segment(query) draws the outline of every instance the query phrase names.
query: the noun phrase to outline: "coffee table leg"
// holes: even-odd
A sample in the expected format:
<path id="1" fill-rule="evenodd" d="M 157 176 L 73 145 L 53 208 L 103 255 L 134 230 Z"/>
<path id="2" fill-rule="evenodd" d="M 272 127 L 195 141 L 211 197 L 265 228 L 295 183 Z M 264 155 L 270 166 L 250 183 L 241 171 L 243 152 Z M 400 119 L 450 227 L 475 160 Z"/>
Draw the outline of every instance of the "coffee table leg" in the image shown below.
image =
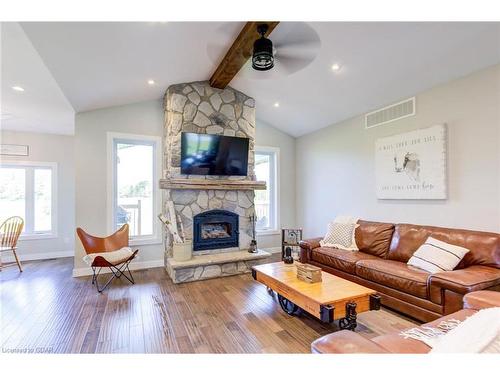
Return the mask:
<path id="1" fill-rule="evenodd" d="M 283 295 L 278 294 L 278 300 L 283 310 L 284 311 L 288 314 L 291 315 L 295 314 L 299 309 L 299 307 L 289 300 L 282 296 Z"/>
<path id="2" fill-rule="evenodd" d="M 320 310 L 320 320 L 325 323 L 332 323 L 334 320 L 334 307 L 330 305 L 321 305 Z"/>
<path id="3" fill-rule="evenodd" d="M 339 319 L 339 328 L 342 329 L 348 329 L 354 331 L 357 325 L 356 318 L 357 320 L 356 306 L 357 306 L 355 302 L 349 302 L 347 303 L 346 304 L 346 314 L 345 318 Z"/>
<path id="4" fill-rule="evenodd" d="M 375 294 L 370 296 L 370 310 L 380 310 L 381 301 L 381 297 L 380 296 Z"/>

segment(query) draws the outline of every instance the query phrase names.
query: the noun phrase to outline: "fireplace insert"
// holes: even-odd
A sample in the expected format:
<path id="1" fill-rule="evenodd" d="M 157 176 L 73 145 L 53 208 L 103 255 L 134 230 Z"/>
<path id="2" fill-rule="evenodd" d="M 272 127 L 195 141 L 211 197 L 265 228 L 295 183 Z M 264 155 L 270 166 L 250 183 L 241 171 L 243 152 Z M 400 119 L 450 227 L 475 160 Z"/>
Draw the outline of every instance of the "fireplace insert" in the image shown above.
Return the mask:
<path id="1" fill-rule="evenodd" d="M 228 248 L 239 246 L 239 219 L 238 215 L 232 212 L 224 210 L 211 210 L 194 216 L 193 221 L 193 250 L 196 251 Z"/>

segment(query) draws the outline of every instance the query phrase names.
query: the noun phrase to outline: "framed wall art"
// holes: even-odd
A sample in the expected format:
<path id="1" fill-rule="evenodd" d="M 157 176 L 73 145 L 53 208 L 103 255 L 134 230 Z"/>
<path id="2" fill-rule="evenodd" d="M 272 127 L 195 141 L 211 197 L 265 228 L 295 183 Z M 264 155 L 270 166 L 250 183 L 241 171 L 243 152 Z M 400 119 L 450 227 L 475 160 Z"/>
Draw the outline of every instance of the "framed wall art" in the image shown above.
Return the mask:
<path id="1" fill-rule="evenodd" d="M 378 199 L 447 199 L 446 146 L 447 132 L 446 125 L 442 124 L 392 136 L 378 139 L 375 146 L 376 189 Z"/>

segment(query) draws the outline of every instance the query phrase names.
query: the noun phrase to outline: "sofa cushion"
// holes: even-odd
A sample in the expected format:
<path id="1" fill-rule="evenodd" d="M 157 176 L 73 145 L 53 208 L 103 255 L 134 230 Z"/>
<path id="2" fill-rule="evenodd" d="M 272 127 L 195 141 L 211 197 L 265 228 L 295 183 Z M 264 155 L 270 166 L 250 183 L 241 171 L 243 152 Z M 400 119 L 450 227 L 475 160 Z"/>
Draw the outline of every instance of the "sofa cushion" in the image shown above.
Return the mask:
<path id="1" fill-rule="evenodd" d="M 406 263 L 417 249 L 424 243 L 429 236 L 448 243 L 466 248 L 470 250 L 465 256 L 456 268 L 457 269 L 465 268 L 474 265 L 485 265 L 500 268 L 500 234 L 494 233 L 476 231 L 407 224 L 397 224 L 392 239 L 386 258 L 390 260 L 395 260 Z"/>
<path id="2" fill-rule="evenodd" d="M 388 252 L 394 230 L 394 224 L 388 223 L 359 220 L 358 221 L 359 226 L 355 229 L 355 237 L 357 246 L 360 251 L 376 256 L 384 258 Z"/>
<path id="3" fill-rule="evenodd" d="M 339 353 L 343 354 L 350 353 L 387 353 L 387 351 L 373 342 L 373 341 L 359 334 L 349 330 L 341 330 L 324 336 L 317 339 L 311 344 L 311 352 L 317 354 L 324 354 Z"/>
<path id="4" fill-rule="evenodd" d="M 357 251 L 353 251 L 340 249 L 327 247 L 319 247 L 312 250 L 311 255 L 312 260 L 325 265 L 348 273 L 355 274 L 356 270 L 356 262 L 365 259 L 380 259 L 372 255 Z"/>
<path id="5" fill-rule="evenodd" d="M 427 283 L 430 273 L 418 269 L 401 262 L 379 259 L 373 260 L 361 260 L 356 263 L 356 274 L 363 278 L 410 294 L 422 298 L 428 298 Z"/>
<path id="6" fill-rule="evenodd" d="M 500 293 L 498 292 L 487 290 L 481 290 L 466 294 L 463 299 L 464 304 L 464 308 L 477 310 L 487 308 L 496 307 L 500 307 Z"/>

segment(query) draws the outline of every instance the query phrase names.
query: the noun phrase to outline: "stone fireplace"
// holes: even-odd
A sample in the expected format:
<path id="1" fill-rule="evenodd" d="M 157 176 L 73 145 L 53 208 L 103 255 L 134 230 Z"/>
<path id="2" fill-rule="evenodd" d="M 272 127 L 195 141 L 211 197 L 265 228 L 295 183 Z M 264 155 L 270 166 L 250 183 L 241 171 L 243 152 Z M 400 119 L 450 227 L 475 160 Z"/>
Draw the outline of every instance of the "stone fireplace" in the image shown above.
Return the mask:
<path id="1" fill-rule="evenodd" d="M 182 223 L 187 238 L 195 243 L 192 260 L 180 264 L 172 259 L 172 237 L 167 233 L 165 254 L 167 270 L 174 282 L 192 281 L 212 277 L 223 276 L 250 271 L 250 267 L 270 255 L 261 251 L 255 255 L 247 252 L 250 245 L 252 232 L 250 217 L 255 214 L 254 197 L 254 190 L 266 186 L 254 180 L 255 99 L 229 87 L 222 90 L 211 87 L 207 81 L 172 85 L 167 89 L 164 99 L 165 118 L 164 135 L 164 152 L 165 162 L 164 177 L 160 182 L 164 203 L 172 201 L 178 218 Z M 180 168 L 181 146 L 181 135 L 184 132 L 222 135 L 249 138 L 248 171 L 247 176 L 217 176 L 183 175 Z"/>
<path id="2" fill-rule="evenodd" d="M 215 249 L 234 248 L 239 248 L 239 216 L 235 213 L 225 210 L 211 210 L 195 215 L 193 219 L 193 251 L 211 250 Z"/>

